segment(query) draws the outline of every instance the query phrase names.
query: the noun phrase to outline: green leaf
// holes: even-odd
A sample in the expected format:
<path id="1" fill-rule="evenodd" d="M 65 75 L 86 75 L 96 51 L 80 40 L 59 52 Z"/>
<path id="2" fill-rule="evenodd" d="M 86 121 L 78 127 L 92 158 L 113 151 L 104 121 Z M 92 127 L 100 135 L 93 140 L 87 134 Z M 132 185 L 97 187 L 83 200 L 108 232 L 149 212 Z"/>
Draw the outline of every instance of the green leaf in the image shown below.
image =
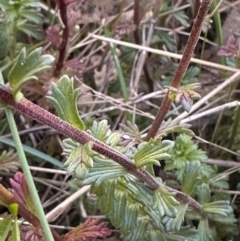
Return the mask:
<path id="1" fill-rule="evenodd" d="M 157 134 L 154 139 L 161 139 L 169 134 L 174 133 L 183 133 L 188 135 L 189 136 L 194 136 L 194 132 L 188 128 L 190 128 L 192 126 L 188 124 L 177 124 L 172 121 L 171 118 L 170 118 L 162 124 Z"/>
<path id="2" fill-rule="evenodd" d="M 36 24 L 42 24 L 43 21 L 42 16 L 40 13 L 41 12 L 37 12 L 32 9 L 28 9 L 24 8 L 25 9 L 21 9 L 19 12 L 19 15 L 22 17 L 27 19 L 27 20 L 32 22 Z"/>
<path id="3" fill-rule="evenodd" d="M 181 10 L 180 11 L 176 11 L 175 13 L 175 10 L 172 14 L 175 19 L 181 23 L 181 25 L 186 26 L 184 27 L 188 27 L 189 25 L 189 19 L 187 15 Z"/>
<path id="4" fill-rule="evenodd" d="M 138 126 L 136 124 L 129 121 L 127 121 L 126 125 L 122 124 L 120 124 L 120 125 L 123 130 L 124 134 L 128 135 L 131 139 L 134 139 L 137 143 L 141 142 L 141 132 L 139 130 Z"/>
<path id="5" fill-rule="evenodd" d="M 209 227 L 209 224 L 207 219 L 201 219 L 198 226 L 199 234 L 199 241 L 212 241 L 216 240 L 216 231 L 214 227 L 212 228 Z"/>
<path id="6" fill-rule="evenodd" d="M 207 159 L 206 153 L 198 148 L 198 146 L 193 142 L 192 137 L 185 134 L 182 134 L 177 137 L 174 147 L 169 151 L 169 153 L 171 157 L 170 159 L 165 161 L 166 166 L 165 164 L 164 170 L 167 171 L 174 171 L 179 181 L 182 181 L 183 176 L 185 169 L 186 164 L 187 162 L 200 161 L 200 162 Z"/>
<path id="7" fill-rule="evenodd" d="M 151 229 L 149 233 L 149 241 L 154 241 L 158 240 L 165 241 L 167 240 L 164 234 L 165 233 L 163 233 L 156 229 Z"/>
<path id="8" fill-rule="evenodd" d="M 0 60 L 1 60 L 7 57 L 8 49 L 9 46 L 8 31 L 5 20 L 5 18 L 4 14 L 0 8 Z"/>
<path id="9" fill-rule="evenodd" d="M 92 168 L 90 168 L 85 180 L 83 184 L 86 185 L 90 184 L 94 182 L 95 182 L 95 185 L 98 186 L 105 180 L 110 179 L 115 179 L 122 176 L 127 176 L 128 174 L 126 170 L 123 167 L 116 163 L 111 160 L 107 159 L 102 159 L 101 157 L 97 156 L 95 156 L 94 159 L 94 164 Z"/>
<path id="10" fill-rule="evenodd" d="M 73 150 L 70 155 L 67 161 L 66 161 L 64 165 L 65 169 L 67 166 L 67 171 L 69 174 L 73 174 L 74 176 L 80 180 L 84 180 L 85 179 L 90 167 L 94 166 L 93 165 L 93 157 L 96 153 L 93 151 L 92 150 L 92 143 L 90 142 L 87 143 L 83 145 L 80 145 Z"/>
<path id="11" fill-rule="evenodd" d="M 41 40 L 43 36 L 42 30 L 38 28 L 36 28 L 36 25 L 29 23 L 27 23 L 27 20 L 20 20 L 17 22 L 17 26 L 16 26 L 18 30 L 24 33 L 30 37 L 33 37 L 38 40 Z"/>
<path id="12" fill-rule="evenodd" d="M 12 241 L 20 241 L 20 230 L 19 225 L 17 219 L 17 217 L 15 218 L 14 219 L 12 227 Z"/>
<path id="13" fill-rule="evenodd" d="M 187 211 L 188 204 L 179 204 L 177 208 L 176 217 L 174 218 L 167 216 L 164 217 L 162 221 L 165 226 L 167 231 L 178 230 L 176 231 L 180 230 L 182 223 L 185 217 L 186 209 Z"/>
<path id="14" fill-rule="evenodd" d="M 195 189 L 200 180 L 199 171 L 200 167 L 200 163 L 199 161 L 195 161 L 193 162 L 187 162 L 185 168 L 184 175 L 183 173 L 182 187 L 182 191 L 187 194 L 190 195 L 194 193 L 195 193 Z"/>
<path id="15" fill-rule="evenodd" d="M 20 101 L 21 95 L 17 96 L 20 91 L 22 86 L 32 79 L 38 80 L 36 74 L 46 69 L 51 67 L 50 65 L 54 60 L 54 58 L 50 55 L 42 55 L 41 57 L 42 49 L 43 48 L 38 48 L 33 51 L 29 54 L 27 56 L 26 49 L 27 48 L 23 48 L 20 53 L 18 58 L 16 62 L 10 71 L 8 77 L 9 82 L 15 98 L 15 100 Z"/>
<path id="16" fill-rule="evenodd" d="M 134 159 L 135 162 L 137 167 L 140 168 L 149 164 L 154 164 L 159 166 L 160 165 L 159 161 L 165 159 L 170 158 L 170 155 L 166 152 L 170 152 L 168 151 L 171 150 L 174 144 L 172 141 L 165 140 L 161 142 L 153 140 L 148 141 L 150 142 L 146 142 L 139 144 L 138 149 L 140 150 L 135 154 Z"/>
<path id="17" fill-rule="evenodd" d="M 233 211 L 229 201 L 221 200 L 222 201 L 217 201 L 209 203 L 204 203 L 202 207 L 204 212 L 205 211 L 207 213 L 215 214 L 226 217 L 226 216 L 230 215 Z"/>
<path id="18" fill-rule="evenodd" d="M 208 184 L 203 183 L 202 185 L 201 183 L 201 185 L 197 187 L 197 192 L 199 203 L 202 204 L 209 203 L 210 201 L 211 196 L 211 192 Z"/>
<path id="19" fill-rule="evenodd" d="M 6 217 L 1 220 L 0 221 L 0 241 L 4 241 L 7 240 L 8 235 L 10 231 L 12 224 L 12 218 L 10 217 Z"/>
<path id="20" fill-rule="evenodd" d="M 49 100 L 54 106 L 57 111 L 59 117 L 64 120 L 71 124 L 80 130 L 85 130 L 85 126 L 82 120 L 79 115 L 77 107 L 77 100 L 79 92 L 79 89 L 74 89 L 74 82 L 73 78 L 69 79 L 70 78 L 66 75 L 62 76 L 57 84 L 53 83 L 52 84 L 52 97 L 48 97 Z"/>
<path id="21" fill-rule="evenodd" d="M 186 226 L 187 227 L 183 227 L 178 231 L 174 233 L 171 232 L 167 234 L 167 241 L 185 241 L 199 241 L 198 231 L 192 227 Z"/>
<path id="22" fill-rule="evenodd" d="M 111 133 L 111 129 L 110 131 L 109 126 L 107 120 L 103 120 L 99 122 L 95 121 L 93 123 L 92 127 L 90 128 L 90 132 L 92 135 L 94 137 L 100 141 L 105 143 L 108 137 Z"/>
<path id="23" fill-rule="evenodd" d="M 156 212 L 162 217 L 166 215 L 170 217 L 175 217 L 175 216 L 177 212 L 177 207 L 179 204 L 179 202 L 174 198 L 175 194 L 176 193 L 170 192 L 165 188 L 163 187 L 159 187 L 158 189 L 154 191 L 154 201 L 152 207 L 152 209 Z"/>

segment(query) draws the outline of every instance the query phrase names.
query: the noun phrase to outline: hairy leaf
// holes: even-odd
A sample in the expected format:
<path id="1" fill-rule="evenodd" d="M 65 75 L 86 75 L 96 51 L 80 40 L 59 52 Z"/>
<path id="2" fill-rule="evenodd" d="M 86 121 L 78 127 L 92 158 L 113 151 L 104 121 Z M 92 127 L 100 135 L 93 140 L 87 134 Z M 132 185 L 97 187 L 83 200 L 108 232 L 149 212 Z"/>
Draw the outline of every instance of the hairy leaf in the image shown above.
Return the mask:
<path id="1" fill-rule="evenodd" d="M 32 79 L 37 79 L 37 78 L 36 74 L 43 70 L 44 70 L 51 67 L 50 65 L 54 60 L 54 58 L 50 55 L 42 55 L 41 57 L 42 49 L 43 48 L 38 48 L 34 50 L 29 54 L 28 55 L 25 48 L 23 48 L 20 53 L 16 62 L 10 71 L 8 77 L 12 91 L 14 96 L 17 101 L 21 100 L 20 94 L 17 98 L 17 95 L 20 91 L 22 86 Z"/>
<path id="2" fill-rule="evenodd" d="M 120 124 L 120 125 L 123 130 L 124 134 L 128 136 L 132 139 L 136 141 L 138 143 L 140 143 L 142 138 L 141 139 L 141 134 L 138 127 L 135 123 L 131 123 L 130 121 L 127 121 L 126 125 L 122 124 Z"/>
<path id="3" fill-rule="evenodd" d="M 106 142 L 107 139 L 111 133 L 111 131 L 107 122 L 107 120 L 103 120 L 99 122 L 95 121 L 94 121 L 92 126 L 89 131 L 90 131 L 90 132 L 93 136 L 94 137 L 99 140 L 103 142 Z"/>
<path id="4" fill-rule="evenodd" d="M 174 147 L 170 150 L 169 155 L 170 153 L 171 158 L 166 160 L 165 163 L 166 163 L 165 168 L 164 166 L 165 171 L 175 171 L 176 176 L 177 174 L 177 180 L 182 181 L 183 176 L 185 168 L 187 162 L 200 161 L 200 162 L 207 159 L 207 157 L 204 151 L 200 150 L 197 145 L 193 142 L 190 136 L 184 134 L 180 134 L 176 139 Z"/>
<path id="5" fill-rule="evenodd" d="M 192 195 L 195 191 L 195 189 L 200 180 L 199 180 L 200 178 L 199 173 L 200 163 L 199 161 L 196 161 L 192 162 L 187 162 L 185 168 L 184 175 L 183 173 L 182 186 L 182 191 L 187 194 L 190 195 Z"/>
<path id="6" fill-rule="evenodd" d="M 210 201 L 211 192 L 208 184 L 204 183 L 202 184 L 197 187 L 197 191 L 198 199 L 199 203 L 202 204 L 209 203 Z"/>
<path id="7" fill-rule="evenodd" d="M 170 155 L 166 152 L 169 152 L 172 148 L 174 144 L 172 141 L 170 141 L 166 140 L 161 142 L 152 140 L 150 140 L 150 141 L 146 143 L 146 142 L 139 144 L 138 149 L 140 150 L 135 154 L 134 159 L 135 163 L 138 168 L 145 166 L 149 164 L 154 164 L 159 166 L 160 165 L 159 161 L 165 159 L 170 158 Z"/>
<path id="8" fill-rule="evenodd" d="M 191 227 L 187 226 L 185 227 L 183 227 L 178 231 L 174 233 L 172 233 L 172 232 L 167 235 L 167 241 L 178 241 L 183 240 L 185 241 L 187 237 L 187 241 L 199 241 L 199 237 L 198 232 L 197 230 Z"/>
<path id="9" fill-rule="evenodd" d="M 191 125 L 187 124 L 178 124 L 174 123 L 171 119 L 166 120 L 168 121 L 163 122 L 163 123 L 160 128 L 156 136 L 155 135 L 155 139 L 162 139 L 162 137 L 166 136 L 171 133 L 182 133 L 186 134 L 190 136 L 194 136 L 194 135 L 193 131 L 189 129 Z"/>
<path id="10" fill-rule="evenodd" d="M 217 201 L 209 203 L 207 203 L 203 204 L 203 210 L 207 213 L 216 214 L 220 216 L 224 216 L 225 217 L 231 214 L 233 211 L 229 201 L 221 200 L 222 201 Z"/>
<path id="11" fill-rule="evenodd" d="M 87 174 L 89 170 L 93 165 L 93 156 L 97 154 L 93 151 L 92 150 L 92 143 L 90 142 L 87 143 L 83 145 L 80 145 L 73 150 L 64 165 L 65 169 L 67 166 L 67 171 L 70 175 L 71 174 L 80 180 L 85 180 Z"/>
<path id="12" fill-rule="evenodd" d="M 97 156 L 96 156 L 92 159 L 94 159 L 94 163 L 93 167 L 90 168 L 85 180 L 84 179 L 84 184 L 86 185 L 95 182 L 95 185 L 100 185 L 102 181 L 113 178 L 115 178 L 123 176 L 127 176 L 128 173 L 127 172 L 123 167 L 111 160 L 107 159 L 102 159 L 101 157 Z"/>
<path id="13" fill-rule="evenodd" d="M 48 97 L 49 100 L 54 106 L 57 111 L 59 117 L 64 120 L 71 124 L 80 130 L 85 130 L 85 126 L 80 116 L 79 115 L 77 107 L 77 100 L 79 92 L 79 89 L 74 89 L 74 82 L 73 78 L 69 78 L 67 75 L 63 75 L 65 76 L 61 77 L 57 84 L 53 83 L 52 84 L 52 97 Z"/>
<path id="14" fill-rule="evenodd" d="M 154 202 L 152 208 L 162 217 L 166 215 L 170 217 L 175 217 L 177 211 L 177 207 L 179 204 L 179 202 L 174 198 L 175 194 L 176 193 L 170 192 L 165 188 L 163 187 L 159 187 L 158 189 L 154 191 Z"/>
<path id="15" fill-rule="evenodd" d="M 199 234 L 199 241 L 211 241 L 216 240 L 216 231 L 214 227 L 210 228 L 209 225 L 208 219 L 201 219 L 198 226 Z"/>
<path id="16" fill-rule="evenodd" d="M 164 217 L 162 222 L 165 224 L 166 230 L 170 231 L 175 230 L 173 231 L 177 230 L 176 231 L 180 230 L 182 223 L 185 217 L 186 209 L 187 211 L 188 204 L 179 204 L 177 208 L 176 217 L 174 218 L 167 216 Z"/>

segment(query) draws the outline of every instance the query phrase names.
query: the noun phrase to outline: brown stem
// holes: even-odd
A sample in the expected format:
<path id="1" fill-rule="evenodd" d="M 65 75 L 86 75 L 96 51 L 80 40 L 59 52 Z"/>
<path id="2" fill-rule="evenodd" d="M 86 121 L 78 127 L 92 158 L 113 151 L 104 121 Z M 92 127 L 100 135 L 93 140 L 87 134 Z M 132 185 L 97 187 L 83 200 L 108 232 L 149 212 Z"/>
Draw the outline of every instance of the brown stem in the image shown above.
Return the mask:
<path id="1" fill-rule="evenodd" d="M 65 0 L 58 0 L 58 6 L 60 13 L 60 15 L 62 22 L 64 25 L 61 44 L 59 48 L 59 54 L 58 61 L 57 63 L 53 74 L 56 78 L 60 76 L 63 66 L 65 58 L 67 45 L 69 36 L 69 31 L 67 13 L 67 6 L 65 2 Z"/>
<path id="2" fill-rule="evenodd" d="M 12 107 L 16 110 L 23 114 L 36 120 L 41 123 L 53 128 L 63 134 L 82 144 L 92 141 L 93 145 L 92 149 L 101 154 L 113 160 L 123 166 L 126 170 L 147 183 L 152 190 L 157 189 L 159 185 L 157 181 L 143 169 L 137 169 L 133 162 L 128 158 L 124 155 L 114 149 L 103 143 L 94 138 L 85 132 L 81 131 L 54 115 L 47 111 L 24 98 L 22 100 L 20 103 L 16 103 L 13 98 L 12 94 L 1 85 L 0 86 L 0 100 Z"/>
<path id="3" fill-rule="evenodd" d="M 212 0 L 202 0 L 198 13 L 195 20 L 188 40 L 184 50 L 182 58 L 177 69 L 170 85 L 170 86 L 175 88 L 178 89 L 185 74 L 189 65 L 191 58 L 199 38 L 204 20 L 207 14 L 210 7 L 211 3 Z M 156 117 L 147 135 L 146 140 L 150 140 L 149 139 L 154 137 L 159 129 L 170 107 L 172 102 L 168 97 L 169 91 L 168 91 L 165 96 L 160 107 Z"/>
<path id="4" fill-rule="evenodd" d="M 141 180 L 147 183 L 150 189 L 155 190 L 160 186 L 162 186 L 172 192 L 176 193 L 176 198 L 181 202 L 186 203 L 202 216 L 207 215 L 202 212 L 201 205 L 196 201 L 194 199 L 179 191 L 166 186 L 156 181 L 148 172 L 143 169 L 137 169 L 133 162 L 127 157 L 114 149 L 103 143 L 94 138 L 85 132 L 79 130 L 69 124 L 58 117 L 45 110 L 24 98 L 22 100 L 20 103 L 16 103 L 11 93 L 7 90 L 5 86 L 0 85 L 0 101 L 8 105 L 19 112 L 31 118 L 35 119 L 39 122 L 53 128 L 63 134 L 82 144 L 92 141 L 93 145 L 92 149 L 101 154 L 111 159 L 116 162 L 122 166 L 130 173 L 137 177 Z"/>

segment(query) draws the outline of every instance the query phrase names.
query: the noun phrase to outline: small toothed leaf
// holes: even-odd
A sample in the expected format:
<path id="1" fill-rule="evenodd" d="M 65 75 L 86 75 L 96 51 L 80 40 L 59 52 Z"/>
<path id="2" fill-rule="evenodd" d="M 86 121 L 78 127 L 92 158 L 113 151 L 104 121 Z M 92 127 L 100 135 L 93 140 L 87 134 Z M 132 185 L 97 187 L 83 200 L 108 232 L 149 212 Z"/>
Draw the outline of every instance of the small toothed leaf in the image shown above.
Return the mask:
<path id="1" fill-rule="evenodd" d="M 71 174 L 80 180 L 84 180 L 85 179 L 90 167 L 94 166 L 93 165 L 93 157 L 95 154 L 95 152 L 91 150 L 92 144 L 93 143 L 89 142 L 84 145 L 80 145 L 73 150 L 70 155 L 67 161 L 65 162 L 64 167 L 67 168 L 67 172 L 70 174 Z"/>
<path id="2" fill-rule="evenodd" d="M 85 126 L 80 116 L 79 115 L 77 107 L 77 100 L 79 92 L 79 89 L 74 89 L 74 81 L 72 77 L 71 79 L 66 75 L 62 76 L 57 84 L 53 83 L 52 84 L 52 97 L 48 97 L 48 99 L 54 106 L 57 111 L 59 117 L 64 120 L 71 124 L 80 130 L 85 130 Z"/>
<path id="3" fill-rule="evenodd" d="M 161 217 L 162 215 L 162 217 L 166 215 L 170 217 L 175 217 L 177 211 L 177 207 L 179 204 L 179 202 L 174 198 L 175 194 L 176 193 L 170 192 L 165 188 L 163 187 L 159 187 L 154 193 L 155 204 L 153 204 L 153 209 L 157 212 L 158 212 Z"/>
<path id="4" fill-rule="evenodd" d="M 107 138 L 110 136 L 111 132 L 111 131 L 108 124 L 107 120 L 103 120 L 99 122 L 95 121 L 94 121 L 92 126 L 90 130 L 89 130 L 90 132 L 93 136 L 94 137 L 99 140 L 103 142 L 106 142 Z"/>
<path id="5" fill-rule="evenodd" d="M 94 165 L 93 167 L 89 169 L 89 173 L 88 173 L 84 182 L 85 185 L 95 182 L 95 185 L 98 186 L 100 185 L 102 181 L 109 179 L 116 178 L 122 176 L 127 175 L 127 173 L 125 169 L 123 167 L 116 163 L 111 160 L 105 159 L 103 159 L 97 156 L 95 156 L 94 159 Z"/>
<path id="6" fill-rule="evenodd" d="M 41 55 L 42 52 L 42 48 L 38 48 L 31 52 L 32 53 L 27 54 L 26 49 L 27 48 L 23 48 L 20 53 L 16 62 L 13 66 L 9 73 L 8 78 L 14 97 L 16 101 L 20 101 L 22 97 L 23 96 L 19 93 L 23 85 L 24 85 L 29 81 L 32 79 L 38 80 L 36 74 L 46 69 L 51 67 L 51 63 L 55 60 L 54 59 L 51 55 Z"/>
<path id="7" fill-rule="evenodd" d="M 217 201 L 209 203 L 203 204 L 203 211 L 207 212 L 205 213 L 217 214 L 221 216 L 226 217 L 232 213 L 233 211 L 230 205 L 230 203 L 229 201 L 221 200 L 222 201 Z"/>
<path id="8" fill-rule="evenodd" d="M 186 162 L 185 170 L 183 175 L 182 186 L 182 191 L 187 194 L 190 195 L 195 191 L 196 186 L 199 182 L 200 177 L 199 176 L 200 166 L 200 162 L 198 161 L 195 161 L 191 162 Z M 189 181 L 190 180 L 192 181 Z"/>
<path id="9" fill-rule="evenodd" d="M 199 241 L 207 241 L 216 240 L 216 231 L 214 227 L 212 228 L 209 227 L 209 224 L 208 219 L 201 219 L 198 226 L 199 234 Z"/>
<path id="10" fill-rule="evenodd" d="M 177 230 L 177 231 L 181 229 L 180 228 L 185 217 L 186 209 L 187 211 L 188 204 L 180 204 L 177 208 L 176 218 L 175 216 L 174 218 L 167 216 L 165 216 L 162 221 L 165 225 L 165 226 L 168 231 Z"/>
<path id="11" fill-rule="evenodd" d="M 165 159 L 170 158 L 170 156 L 167 152 L 173 148 L 174 143 L 171 141 L 166 140 L 161 142 L 153 140 L 150 140 L 150 141 L 146 143 L 147 142 L 141 143 L 138 147 L 139 151 L 135 154 L 134 159 L 135 162 L 137 167 L 139 168 L 145 166 L 149 164 L 154 164 L 159 166 L 160 165 L 159 161 Z"/>

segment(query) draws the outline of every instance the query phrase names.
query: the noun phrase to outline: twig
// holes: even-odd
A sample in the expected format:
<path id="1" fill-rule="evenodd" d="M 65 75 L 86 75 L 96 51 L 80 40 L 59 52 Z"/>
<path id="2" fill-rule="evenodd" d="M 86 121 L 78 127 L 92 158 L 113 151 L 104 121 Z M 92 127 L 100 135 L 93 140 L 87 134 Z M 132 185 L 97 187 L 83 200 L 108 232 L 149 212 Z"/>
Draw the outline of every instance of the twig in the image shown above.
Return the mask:
<path id="1" fill-rule="evenodd" d="M 240 167 L 240 162 L 229 161 L 223 160 L 212 159 L 209 159 L 201 161 L 203 162 L 211 165 L 215 165 L 225 167 L 229 167 L 227 168 L 234 167 Z"/>
<path id="2" fill-rule="evenodd" d="M 67 6 L 64 0 L 58 0 L 58 6 L 60 13 L 61 20 L 64 26 L 63 31 L 61 44 L 59 48 L 59 54 L 58 61 L 55 68 L 54 73 L 54 77 L 59 77 L 64 63 L 66 52 L 67 45 L 69 36 L 69 31 L 67 13 Z"/>
<path id="3" fill-rule="evenodd" d="M 104 36 L 93 34 L 89 34 L 89 37 L 108 42 L 110 42 L 123 46 L 131 48 L 140 50 L 144 50 L 148 52 L 153 53 L 171 58 L 180 59 L 182 59 L 182 55 L 170 52 L 152 48 L 127 42 L 115 39 L 109 38 L 108 38 Z M 200 60 L 202 59 L 191 58 L 190 62 L 191 61 L 193 63 L 199 64 L 210 67 L 214 68 L 228 71 L 232 72 L 236 72 L 240 70 L 239 69 L 215 63 L 208 61 Z"/>
<path id="4" fill-rule="evenodd" d="M 199 38 L 204 20 L 207 14 L 211 4 L 211 0 L 202 0 L 200 7 L 192 28 L 191 33 L 187 42 L 186 46 L 184 50 L 183 56 L 180 62 L 177 70 L 174 76 L 170 85 L 172 87 L 178 89 L 184 76 L 186 72 L 191 59 L 191 57 L 193 53 Z M 165 117 L 167 113 L 170 108 L 172 102 L 173 101 L 168 98 L 169 91 L 165 96 L 157 114 L 157 115 L 149 131 L 147 134 L 146 140 L 148 140 L 153 137 L 155 136 Z"/>
<path id="5" fill-rule="evenodd" d="M 58 216 L 62 214 L 63 211 L 65 211 L 67 206 L 78 198 L 83 194 L 89 191 L 90 190 L 90 186 L 88 185 L 86 186 L 84 186 L 62 202 L 56 207 L 48 213 L 46 215 L 47 220 L 50 222 L 51 222 L 55 221 Z"/>
<path id="6" fill-rule="evenodd" d="M 136 44 L 140 45 L 139 28 L 139 21 L 140 23 L 139 15 L 140 11 L 139 0 L 134 0 L 134 13 L 133 20 L 136 27 L 135 31 L 134 32 L 134 36 L 135 42 Z M 147 68 L 145 60 L 146 60 L 146 53 L 143 53 L 144 57 L 142 57 L 143 65 L 142 63 L 141 69 L 137 69 L 137 71 L 141 73 L 143 67 L 143 69 L 146 80 L 147 83 L 149 88 L 149 92 L 152 92 L 153 90 L 153 81 L 150 76 Z"/>
<path id="7" fill-rule="evenodd" d="M 232 101 L 234 102 L 227 103 L 213 108 L 208 110 L 194 115 L 184 119 L 179 122 L 182 123 L 186 123 L 191 122 L 195 120 L 197 120 L 205 116 L 216 113 L 217 112 L 227 109 L 237 107 L 235 106 L 240 106 L 240 102 L 238 101 Z"/>

